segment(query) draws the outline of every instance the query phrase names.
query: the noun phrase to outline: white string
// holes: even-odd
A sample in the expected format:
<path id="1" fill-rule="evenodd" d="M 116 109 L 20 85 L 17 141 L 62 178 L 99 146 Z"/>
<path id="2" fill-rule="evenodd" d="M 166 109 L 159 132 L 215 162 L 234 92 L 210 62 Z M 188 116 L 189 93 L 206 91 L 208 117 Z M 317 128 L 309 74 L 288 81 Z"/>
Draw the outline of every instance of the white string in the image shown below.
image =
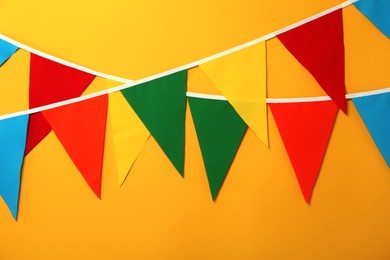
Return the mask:
<path id="1" fill-rule="evenodd" d="M 247 48 L 263 41 L 269 40 L 282 33 L 317 19 L 330 13 L 348 6 L 360 0 L 349 0 L 298 22 L 266 35 L 232 48 L 176 68 L 160 73 L 138 80 L 133 80 L 112 75 L 96 71 L 85 67 L 59 58 L 43 52 L 14 40 L 4 35 L 0 34 L 0 39 L 1 39 L 29 52 L 69 67 L 95 75 L 104 78 L 124 83 L 125 84 L 112 88 L 87 95 L 66 100 L 35 108 L 7 114 L 0 116 L 0 120 L 28 114 L 35 113 L 54 108 L 79 102 L 107 94 L 113 93 L 125 89 L 156 79 L 167 76 L 180 71 L 192 68 L 207 62 Z M 311 98 L 285 99 L 267 99 L 267 103 L 294 102 L 305 102 L 327 100 L 331 99 L 328 97 L 313 97 Z M 226 100 L 224 96 L 202 94 L 200 93 L 187 92 L 188 96 L 221 100 Z M 364 92 L 353 94 L 358 96 Z"/>
<path id="2" fill-rule="evenodd" d="M 204 99 L 221 100 L 227 101 L 225 100 L 227 100 L 224 96 L 220 95 L 216 95 L 206 94 L 191 92 L 187 92 L 187 97 L 201 98 Z"/>
<path id="3" fill-rule="evenodd" d="M 74 63 L 67 61 L 46 53 L 33 48 L 22 43 L 16 41 L 2 34 L 0 34 L 0 39 L 1 39 L 29 52 L 45 58 L 47 59 L 61 64 L 81 71 L 94 75 L 105 78 L 124 83 L 129 83 L 134 82 L 133 80 L 116 76 L 96 71 Z"/>
<path id="4" fill-rule="evenodd" d="M 14 117 L 35 113 L 54 108 L 79 102 L 103 95 L 112 93 L 135 86 L 135 84 L 123 84 L 123 85 L 83 96 L 58 102 L 35 108 L 12 113 L 0 116 L 0 120 L 2 120 Z M 332 99 L 328 96 L 318 96 L 316 97 L 311 97 L 289 98 L 267 98 L 265 103 L 292 103 L 311 102 L 315 102 L 328 101 Z M 390 93 L 390 88 L 384 88 L 384 89 L 369 91 L 353 93 L 345 95 L 346 99 L 350 99 L 362 97 L 375 95 L 379 94 Z M 228 101 L 225 97 L 221 95 L 215 95 L 192 92 L 186 92 L 186 96 L 190 97 L 206 99 L 219 100 Z"/>
<path id="5" fill-rule="evenodd" d="M 332 99 L 328 96 L 319 96 L 315 97 L 311 97 L 291 98 L 267 98 L 267 103 L 290 103 L 309 102 L 328 101 Z M 390 93 L 390 87 L 388 88 L 387 88 L 376 90 L 367 91 L 348 94 L 344 95 L 346 99 L 350 99 L 363 97 L 381 94 Z"/>
<path id="6" fill-rule="evenodd" d="M 291 98 L 267 98 L 267 103 L 296 103 L 307 102 L 311 102 L 328 101 L 332 99 L 328 96 L 318 96 L 316 97 L 309 97 Z"/>
<path id="7" fill-rule="evenodd" d="M 346 97 L 347 98 L 349 99 L 362 97 L 375 95 L 380 94 L 382 94 L 390 92 L 390 88 L 384 88 L 384 89 L 368 91 L 364 92 L 355 93 L 347 94 Z"/>
<path id="8" fill-rule="evenodd" d="M 332 99 L 328 96 L 317 96 L 315 97 L 310 97 L 288 98 L 267 98 L 265 102 L 269 104 L 274 103 L 291 103 L 314 102 L 329 101 Z M 350 99 L 369 96 L 387 93 L 390 93 L 390 87 L 378 90 L 367 91 L 348 94 L 345 95 L 346 99 Z M 223 100 L 227 100 L 224 96 L 218 95 L 211 95 L 191 92 L 187 92 L 187 96 L 206 99 Z"/>

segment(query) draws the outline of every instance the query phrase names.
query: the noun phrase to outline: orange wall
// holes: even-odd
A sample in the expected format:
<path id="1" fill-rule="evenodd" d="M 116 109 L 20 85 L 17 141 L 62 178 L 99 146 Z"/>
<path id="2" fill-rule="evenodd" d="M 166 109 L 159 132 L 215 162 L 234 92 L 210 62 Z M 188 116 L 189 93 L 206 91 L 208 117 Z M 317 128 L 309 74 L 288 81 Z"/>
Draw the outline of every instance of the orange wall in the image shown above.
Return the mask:
<path id="1" fill-rule="evenodd" d="M 269 112 L 270 149 L 266 148 L 251 131 L 247 132 L 216 202 L 212 202 L 197 140 L 189 109 L 187 108 L 185 178 L 181 178 L 152 138 L 146 143 L 122 188 L 118 187 L 109 117 L 106 137 L 101 201 L 96 198 L 77 170 L 56 138 L 53 132 L 26 157 L 23 173 L 18 222 L 14 221 L 4 202 L 0 199 L 0 259 L 390 259 L 390 171 L 371 138 L 353 104 L 348 101 L 348 116 L 339 112 L 310 206 L 305 204 L 272 116 Z M 126 1 L 37 1 L 5 0 L 0 2 L 0 32 L 37 49 L 100 71 L 134 79 L 154 74 L 210 55 L 271 32 L 342 2 L 334 0 L 318 1 L 268 1 L 264 0 L 224 1 Z M 390 42 L 351 5 L 343 11 L 344 17 L 346 64 L 346 85 L 348 93 L 389 87 Z M 276 38 L 267 42 L 268 70 L 268 97 L 300 97 L 324 94 L 310 74 L 288 53 Z M 0 69 L 0 83 L 3 92 L 0 96 L 0 110 L 2 114 L 28 108 L 28 53 L 21 50 Z M 189 75 L 189 90 L 205 93 L 218 93 L 193 69 Z M 104 88 L 104 80 L 95 80 L 93 88 Z"/>

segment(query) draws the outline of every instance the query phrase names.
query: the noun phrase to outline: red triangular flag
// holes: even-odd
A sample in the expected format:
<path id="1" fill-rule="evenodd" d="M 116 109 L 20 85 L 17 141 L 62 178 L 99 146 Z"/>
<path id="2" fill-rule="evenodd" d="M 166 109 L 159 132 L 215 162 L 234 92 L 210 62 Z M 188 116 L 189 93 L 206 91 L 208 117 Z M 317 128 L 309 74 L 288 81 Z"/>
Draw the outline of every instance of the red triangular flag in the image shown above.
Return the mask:
<path id="1" fill-rule="evenodd" d="M 337 113 L 337 106 L 331 101 L 321 101 L 318 102 L 284 103 L 270 104 L 271 110 L 286 149 L 300 186 L 303 196 L 308 204 L 322 163 L 322 162 Z"/>
<path id="2" fill-rule="evenodd" d="M 277 37 L 290 52 L 314 77 L 322 88 L 341 109 L 346 113 L 345 85 L 344 62 L 343 24 L 342 10 L 340 9 L 321 17 L 279 35 Z"/>
<path id="3" fill-rule="evenodd" d="M 96 195 L 100 198 L 101 194 L 101 176 L 103 157 L 107 111 L 108 99 L 107 95 L 103 95 L 95 98 L 80 102 L 44 111 L 42 113 L 51 126 L 57 137 L 80 172 Z"/>
<path id="4" fill-rule="evenodd" d="M 31 109 L 37 107 L 73 98 L 80 96 L 91 82 L 95 76 L 55 62 L 31 53 L 30 68 L 29 104 Z M 25 152 L 26 156 L 50 131 L 50 127 L 42 116 L 38 113 L 31 115 L 29 123 L 27 140 Z"/>
<path id="5" fill-rule="evenodd" d="M 50 126 L 40 112 L 36 113 L 30 114 L 30 120 L 29 118 L 27 137 L 26 141 L 25 154 L 26 155 L 39 143 L 42 141 L 51 130 Z"/>

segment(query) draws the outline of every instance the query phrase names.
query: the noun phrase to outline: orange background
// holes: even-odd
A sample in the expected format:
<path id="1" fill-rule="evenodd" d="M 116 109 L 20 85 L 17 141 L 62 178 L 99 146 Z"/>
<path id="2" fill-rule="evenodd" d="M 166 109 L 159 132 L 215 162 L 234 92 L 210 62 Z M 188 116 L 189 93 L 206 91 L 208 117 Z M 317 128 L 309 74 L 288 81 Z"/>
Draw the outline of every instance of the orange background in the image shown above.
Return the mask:
<path id="1" fill-rule="evenodd" d="M 211 200 L 203 163 L 189 109 L 187 108 L 185 162 L 185 179 L 180 177 L 153 138 L 149 139 L 122 187 L 118 186 L 109 116 L 106 135 L 101 202 L 91 191 L 56 138 L 53 132 L 26 157 L 23 170 L 18 221 L 14 221 L 4 202 L 0 199 L 0 259 L 390 259 L 390 171 L 371 138 L 353 104 L 348 101 L 348 116 L 339 112 L 310 205 L 305 204 L 289 160 L 270 112 L 268 113 L 270 150 L 266 148 L 251 131 L 247 132 L 216 202 Z M 149 76 L 208 56 L 274 31 L 342 2 L 334 0 L 318 1 L 257 0 L 231 1 L 140 1 L 47 1 L 1 0 L 0 5 L 0 33 L 45 52 L 99 71 L 133 79 Z M 346 63 L 346 88 L 349 93 L 389 87 L 390 43 L 354 6 L 343 9 L 344 20 Z M 277 39 L 267 41 L 268 97 L 298 97 L 324 95 L 312 76 L 293 58 Z M 0 113 L 4 114 L 28 108 L 28 80 L 29 54 L 20 49 L 0 70 Z M 205 93 L 218 93 L 197 69 L 189 72 L 189 91 Z M 97 79 L 88 91 L 106 87 L 103 79 Z"/>

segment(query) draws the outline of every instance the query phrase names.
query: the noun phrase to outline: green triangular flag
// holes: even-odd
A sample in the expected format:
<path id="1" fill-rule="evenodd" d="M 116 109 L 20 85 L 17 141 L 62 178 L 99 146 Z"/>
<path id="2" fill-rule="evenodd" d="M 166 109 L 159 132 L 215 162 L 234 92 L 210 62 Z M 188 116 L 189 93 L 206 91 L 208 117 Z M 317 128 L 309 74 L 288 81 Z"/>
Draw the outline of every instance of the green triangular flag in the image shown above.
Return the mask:
<path id="1" fill-rule="evenodd" d="M 246 130 L 247 126 L 230 104 L 226 101 L 222 100 L 217 100 L 188 97 L 188 99 L 195 127 L 205 166 L 207 174 L 209 185 L 213 200 L 215 200 L 225 178 Z"/>
<path id="2" fill-rule="evenodd" d="M 185 125 L 186 89 L 187 73 L 185 70 L 141 84 L 121 91 L 124 96 L 133 109 L 137 114 L 151 134 L 156 140 L 169 159 L 181 175 L 184 176 L 184 157 Z"/>

